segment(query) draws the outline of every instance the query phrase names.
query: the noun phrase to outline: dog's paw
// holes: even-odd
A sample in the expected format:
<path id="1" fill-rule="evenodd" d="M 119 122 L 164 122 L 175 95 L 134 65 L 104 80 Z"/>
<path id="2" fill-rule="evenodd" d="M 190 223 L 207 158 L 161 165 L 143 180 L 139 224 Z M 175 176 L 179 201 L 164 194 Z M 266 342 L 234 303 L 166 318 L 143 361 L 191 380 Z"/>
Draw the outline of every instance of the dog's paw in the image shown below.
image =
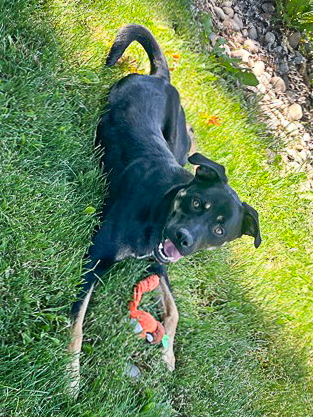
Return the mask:
<path id="1" fill-rule="evenodd" d="M 169 371 L 173 372 L 175 369 L 175 357 L 174 353 L 172 349 L 167 349 L 163 351 L 163 359 Z"/>

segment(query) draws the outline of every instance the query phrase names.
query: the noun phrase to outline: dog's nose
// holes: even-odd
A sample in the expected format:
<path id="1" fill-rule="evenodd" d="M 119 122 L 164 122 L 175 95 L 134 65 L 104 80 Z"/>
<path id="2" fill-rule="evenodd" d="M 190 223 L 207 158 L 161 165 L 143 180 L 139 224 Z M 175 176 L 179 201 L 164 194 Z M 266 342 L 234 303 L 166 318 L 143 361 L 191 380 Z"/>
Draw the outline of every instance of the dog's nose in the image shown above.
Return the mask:
<path id="1" fill-rule="evenodd" d="M 192 246 L 194 242 L 192 236 L 188 230 L 184 228 L 180 228 L 176 233 L 176 239 L 180 246 L 184 248 L 188 248 Z"/>

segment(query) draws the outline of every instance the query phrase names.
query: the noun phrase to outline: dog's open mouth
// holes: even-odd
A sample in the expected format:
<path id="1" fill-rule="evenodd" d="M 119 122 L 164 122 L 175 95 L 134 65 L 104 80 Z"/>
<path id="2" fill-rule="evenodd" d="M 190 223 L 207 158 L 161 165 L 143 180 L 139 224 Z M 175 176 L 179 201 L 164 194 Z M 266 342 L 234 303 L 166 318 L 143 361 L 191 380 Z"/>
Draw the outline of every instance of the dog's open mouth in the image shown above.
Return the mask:
<path id="1" fill-rule="evenodd" d="M 163 263 L 176 262 L 183 257 L 170 239 L 166 239 L 163 243 L 162 241 L 155 250 L 155 255 L 158 261 L 160 261 Z"/>

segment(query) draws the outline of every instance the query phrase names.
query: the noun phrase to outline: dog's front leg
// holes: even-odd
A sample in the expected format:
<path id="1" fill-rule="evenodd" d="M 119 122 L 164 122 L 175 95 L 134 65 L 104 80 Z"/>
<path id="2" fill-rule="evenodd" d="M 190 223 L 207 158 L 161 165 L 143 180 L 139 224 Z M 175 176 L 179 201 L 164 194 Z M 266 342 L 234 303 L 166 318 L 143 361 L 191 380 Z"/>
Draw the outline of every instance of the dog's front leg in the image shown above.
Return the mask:
<path id="1" fill-rule="evenodd" d="M 168 285 L 167 280 L 164 276 L 160 276 L 160 282 L 159 287 L 161 306 L 162 304 L 164 326 L 168 340 L 167 339 L 168 346 L 163 348 L 163 358 L 169 370 L 172 371 L 176 368 L 175 367 L 174 344 L 174 340 L 179 317 L 178 311 L 172 294 Z"/>

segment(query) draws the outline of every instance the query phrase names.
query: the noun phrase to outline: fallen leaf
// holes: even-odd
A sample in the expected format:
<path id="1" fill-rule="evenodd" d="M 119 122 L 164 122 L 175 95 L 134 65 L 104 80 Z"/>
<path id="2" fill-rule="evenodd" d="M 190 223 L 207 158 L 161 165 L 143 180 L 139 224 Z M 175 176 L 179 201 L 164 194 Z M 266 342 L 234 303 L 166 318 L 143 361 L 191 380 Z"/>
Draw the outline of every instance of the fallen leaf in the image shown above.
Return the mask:
<path id="1" fill-rule="evenodd" d="M 222 119 L 219 117 L 215 115 L 212 116 L 206 113 L 201 113 L 200 115 L 204 122 L 205 123 L 209 125 L 211 125 L 220 126 L 222 123 Z"/>

